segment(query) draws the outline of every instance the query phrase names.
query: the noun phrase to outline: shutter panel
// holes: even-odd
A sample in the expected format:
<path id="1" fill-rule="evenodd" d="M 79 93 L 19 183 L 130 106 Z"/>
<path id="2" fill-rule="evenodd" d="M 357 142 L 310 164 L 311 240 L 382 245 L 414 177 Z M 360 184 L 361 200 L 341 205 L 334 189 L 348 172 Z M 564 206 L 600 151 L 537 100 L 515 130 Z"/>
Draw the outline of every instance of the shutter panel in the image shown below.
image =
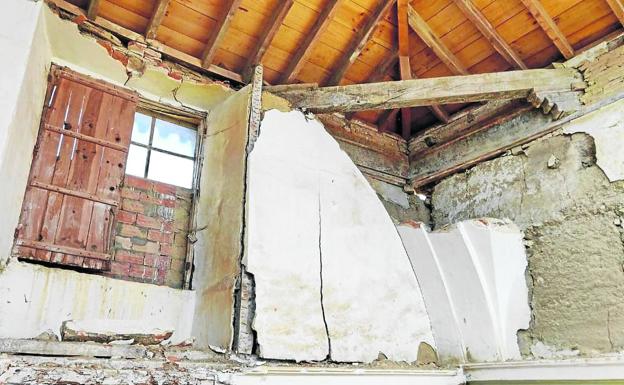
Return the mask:
<path id="1" fill-rule="evenodd" d="M 108 270 L 110 266 L 112 232 L 114 217 L 120 202 L 120 186 L 122 182 L 137 102 L 136 95 L 122 89 L 83 77 L 64 69 L 54 68 L 51 74 L 48 102 L 45 106 L 22 210 L 13 253 L 20 258 L 73 266 L 96 270 Z"/>

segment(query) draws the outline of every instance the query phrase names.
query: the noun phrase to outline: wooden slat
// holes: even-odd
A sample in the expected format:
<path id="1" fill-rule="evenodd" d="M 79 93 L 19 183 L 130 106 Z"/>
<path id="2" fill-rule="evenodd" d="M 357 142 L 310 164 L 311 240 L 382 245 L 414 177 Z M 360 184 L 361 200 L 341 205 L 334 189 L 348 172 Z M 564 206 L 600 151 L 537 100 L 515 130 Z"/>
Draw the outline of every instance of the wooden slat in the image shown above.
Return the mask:
<path id="1" fill-rule="evenodd" d="M 465 75 L 469 73 L 465 66 L 460 61 L 444 44 L 441 40 L 431 29 L 425 21 L 412 6 L 408 6 L 408 16 L 409 24 L 423 41 L 436 55 L 454 74 Z"/>
<path id="2" fill-rule="evenodd" d="M 272 41 L 294 2 L 294 0 L 279 0 L 278 4 L 272 15 L 271 20 L 267 23 L 265 27 L 261 32 L 259 36 L 258 42 L 248 60 L 246 64 L 246 70 L 251 77 L 253 67 L 258 64 L 261 64 L 264 56 Z"/>
<path id="3" fill-rule="evenodd" d="M 99 9 L 99 7 L 101 0 L 89 0 L 89 3 L 87 11 L 87 18 L 94 21 L 97 16 Z"/>
<path id="4" fill-rule="evenodd" d="M 127 152 L 128 150 L 126 146 L 115 143 L 109 141 L 86 135 L 76 132 L 58 128 L 53 126 L 49 124 L 45 124 L 44 127 L 46 130 L 58 133 L 67 136 L 79 139 L 84 141 L 101 145 L 118 151 Z"/>
<path id="5" fill-rule="evenodd" d="M 119 204 L 118 201 L 98 197 L 97 195 L 69 189 L 39 182 L 33 181 L 30 185 L 44 190 L 56 192 L 63 194 L 85 199 L 95 202 L 99 202 L 107 205 L 116 207 Z"/>
<path id="6" fill-rule="evenodd" d="M 218 48 L 225 37 L 232 20 L 242 1 L 243 0 L 227 0 L 224 6 L 224 11 L 217 24 L 211 34 L 202 55 L 202 67 L 208 67 L 211 65 Z"/>
<path id="7" fill-rule="evenodd" d="M 569 59 L 574 56 L 574 50 L 563 33 L 561 31 L 548 13 L 542 5 L 539 0 L 521 0 L 525 6 L 533 16 L 537 22 L 565 58 Z"/>
<path id="8" fill-rule="evenodd" d="M 279 83 L 291 83 L 296 77 L 312 51 L 313 43 L 318 40 L 320 35 L 326 30 L 329 23 L 332 19 L 338 8 L 340 0 L 328 0 L 328 2 L 324 5 L 311 30 L 307 32 L 304 40 L 299 46 L 292 57 L 290 59 L 288 65 L 282 74 Z"/>
<path id="9" fill-rule="evenodd" d="M 474 24 L 493 47 L 508 63 L 518 69 L 527 69 L 526 65 L 520 57 L 500 35 L 478 8 L 473 4 L 472 0 L 455 0 L 455 4 L 459 7 L 469 20 Z"/>
<path id="10" fill-rule="evenodd" d="M 170 2 L 170 0 L 158 0 L 153 12 L 150 18 L 145 34 L 145 39 L 156 39 L 158 29 L 165 15 Z"/>
<path id="11" fill-rule="evenodd" d="M 103 260 L 110 260 L 111 256 L 110 254 L 94 252 L 86 250 L 42 242 L 22 239 L 19 239 L 14 243 L 18 246 L 22 246 L 34 248 L 39 250 L 43 250 L 52 252 L 72 255 Z"/>
<path id="12" fill-rule="evenodd" d="M 372 74 L 368 77 L 367 82 L 376 82 L 383 81 L 385 77 L 389 75 L 390 69 L 398 62 L 399 53 L 397 49 L 393 49 L 391 54 L 376 67 Z"/>
<path id="13" fill-rule="evenodd" d="M 620 23 L 624 26 L 624 2 L 621 0 L 606 0 L 611 9 L 615 15 L 618 19 Z"/>
<path id="14" fill-rule="evenodd" d="M 279 93 L 279 95 L 289 100 L 294 108 L 305 108 L 315 112 L 340 112 L 399 108 L 451 103 L 462 103 L 502 99 L 526 98 L 532 90 L 559 92 L 572 91 L 585 88 L 585 84 L 577 70 L 559 68 L 557 69 L 540 69 L 433 78 L 329 87 L 307 90 L 292 90 Z"/>
<path id="15" fill-rule="evenodd" d="M 381 19 L 385 16 L 388 11 L 394 4 L 397 0 L 378 0 L 378 4 L 373 12 L 364 25 L 360 27 L 347 48 L 334 68 L 330 77 L 325 83 L 327 85 L 335 85 L 339 84 L 349 67 L 357 58 L 363 50 L 371 35 Z"/>

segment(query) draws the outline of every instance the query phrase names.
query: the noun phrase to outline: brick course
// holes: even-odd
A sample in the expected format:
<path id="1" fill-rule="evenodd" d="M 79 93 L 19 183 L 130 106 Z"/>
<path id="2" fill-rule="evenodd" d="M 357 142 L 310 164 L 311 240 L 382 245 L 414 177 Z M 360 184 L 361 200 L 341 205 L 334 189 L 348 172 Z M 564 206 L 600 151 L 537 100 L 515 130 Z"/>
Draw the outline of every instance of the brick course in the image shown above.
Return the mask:
<path id="1" fill-rule="evenodd" d="M 189 190 L 166 184 L 132 176 L 126 176 L 121 192 L 122 200 L 121 210 L 117 212 L 115 227 L 114 255 L 110 270 L 107 275 L 117 278 L 180 288 L 183 283 L 184 271 L 192 194 Z"/>

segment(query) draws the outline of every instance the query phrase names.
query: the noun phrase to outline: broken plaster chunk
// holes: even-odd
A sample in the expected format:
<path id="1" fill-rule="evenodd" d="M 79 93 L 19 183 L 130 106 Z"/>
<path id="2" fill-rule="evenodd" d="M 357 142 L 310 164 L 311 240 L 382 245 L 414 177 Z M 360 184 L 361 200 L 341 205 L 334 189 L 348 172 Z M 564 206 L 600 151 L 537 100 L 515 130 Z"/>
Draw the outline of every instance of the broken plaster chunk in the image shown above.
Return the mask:
<path id="1" fill-rule="evenodd" d="M 434 348 L 430 345 L 425 342 L 421 342 L 418 349 L 417 362 L 418 365 L 426 365 L 431 364 L 438 365 L 438 357 L 436 352 Z"/>
<path id="2" fill-rule="evenodd" d="M 66 321 L 62 323 L 61 332 L 62 341 L 84 342 L 88 341 L 102 343 L 111 343 L 115 341 L 122 341 L 133 340 L 133 343 L 143 345 L 156 345 L 170 338 L 174 330 L 164 330 L 151 328 L 142 321 L 124 320 L 113 320 L 100 319 L 96 320 Z"/>
<path id="3" fill-rule="evenodd" d="M 551 169 L 556 169 L 559 167 L 560 163 L 560 161 L 555 155 L 551 155 L 547 162 L 547 167 Z"/>

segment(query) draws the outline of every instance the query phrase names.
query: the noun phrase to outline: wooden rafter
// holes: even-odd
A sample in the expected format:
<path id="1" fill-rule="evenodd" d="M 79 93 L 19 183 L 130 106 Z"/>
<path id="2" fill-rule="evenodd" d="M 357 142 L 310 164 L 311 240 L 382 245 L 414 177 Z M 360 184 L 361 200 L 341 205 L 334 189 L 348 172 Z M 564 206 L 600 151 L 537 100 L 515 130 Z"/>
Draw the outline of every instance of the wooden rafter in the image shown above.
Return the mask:
<path id="1" fill-rule="evenodd" d="M 263 58 L 273 39 L 278 31 L 295 0 L 280 0 L 270 20 L 260 34 L 260 37 L 258 43 L 255 47 L 246 64 L 247 72 L 256 65 L 261 63 Z"/>
<path id="2" fill-rule="evenodd" d="M 497 52 L 511 65 L 518 69 L 527 69 L 526 65 L 520 57 L 504 39 L 500 35 L 479 9 L 473 4 L 472 0 L 455 0 L 455 4 L 459 7 L 466 16 L 479 30 L 482 34 L 490 43 Z"/>
<path id="3" fill-rule="evenodd" d="M 539 0 L 521 0 L 540 26 L 545 32 L 561 53 L 567 60 L 574 56 L 574 50 L 563 33 L 561 31 L 542 5 Z"/>
<path id="4" fill-rule="evenodd" d="M 378 0 L 378 4 L 374 11 L 363 26 L 358 31 L 350 43 L 345 52 L 333 70 L 332 74 L 326 82 L 327 85 L 335 85 L 339 84 L 347 70 L 360 54 L 364 48 L 376 26 L 394 4 L 397 0 Z"/>
<path id="5" fill-rule="evenodd" d="M 392 110 L 384 110 L 379 117 L 377 121 L 378 131 L 382 132 L 389 131 L 389 128 L 392 122 L 396 121 L 397 116 L 400 110 L 396 109 Z"/>
<path id="6" fill-rule="evenodd" d="M 306 36 L 302 43 L 301 43 L 293 56 L 290 60 L 288 65 L 282 74 L 279 83 L 291 83 L 296 77 L 305 63 L 311 52 L 313 44 L 326 29 L 338 8 L 340 0 L 329 0 L 324 6 L 311 30 L 307 32 Z"/>
<path id="7" fill-rule="evenodd" d="M 621 24 L 624 25 L 624 2 L 621 0 L 606 0 L 611 9 L 618 19 Z"/>
<path id="8" fill-rule="evenodd" d="M 504 99 L 527 98 L 531 91 L 568 92 L 582 89 L 586 86 L 577 70 L 565 68 L 499 72 L 469 75 L 396 81 L 377 83 L 370 83 L 302 90 L 298 89 L 284 90 L 278 94 L 289 100 L 293 108 L 305 108 L 313 112 L 340 112 L 388 109 L 455 103 L 464 103 Z"/>
<path id="9" fill-rule="evenodd" d="M 94 21 L 97 16 L 99 9 L 99 7 L 101 0 L 89 0 L 89 4 L 87 10 L 87 18 Z"/>
<path id="10" fill-rule="evenodd" d="M 223 40 L 235 14 L 243 0 L 227 0 L 224 10 L 225 9 L 218 22 L 211 34 L 202 55 L 202 66 L 207 67 L 211 65 L 217 50 L 220 44 Z"/>
<path id="11" fill-rule="evenodd" d="M 150 18 L 145 34 L 146 39 L 155 39 L 157 34 L 158 29 L 163 20 L 170 2 L 170 0 L 158 0 L 157 4 L 155 5 L 154 10 Z"/>
<path id="12" fill-rule="evenodd" d="M 412 80 L 412 72 L 409 54 L 410 53 L 409 40 L 408 10 L 409 0 L 397 0 L 398 31 L 399 59 L 399 67 L 401 80 Z M 408 140 L 411 135 L 411 111 L 408 107 L 401 109 L 401 117 L 402 135 L 404 139 Z"/>
<path id="13" fill-rule="evenodd" d="M 429 48 L 433 50 L 437 57 L 455 74 L 460 75 L 464 75 L 468 74 L 468 70 L 466 68 L 460 61 L 444 44 L 441 40 L 431 29 L 426 22 L 417 12 L 412 6 L 408 6 L 408 18 L 409 24 L 412 28 Z"/>

